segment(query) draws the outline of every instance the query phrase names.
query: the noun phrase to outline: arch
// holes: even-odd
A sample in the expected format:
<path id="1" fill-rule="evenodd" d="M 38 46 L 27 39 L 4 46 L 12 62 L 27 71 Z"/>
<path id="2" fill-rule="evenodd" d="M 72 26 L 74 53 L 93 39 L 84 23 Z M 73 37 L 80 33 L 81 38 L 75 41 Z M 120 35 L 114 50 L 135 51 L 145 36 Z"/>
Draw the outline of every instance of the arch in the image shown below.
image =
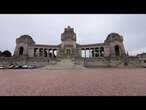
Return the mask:
<path id="1" fill-rule="evenodd" d="M 50 48 L 48 54 L 49 52 L 49 58 L 52 58 L 53 55 L 52 54 L 53 50 L 52 52 L 52 48 L 51 50 Z"/>
<path id="2" fill-rule="evenodd" d="M 47 49 L 45 47 L 44 52 L 44 57 L 47 57 L 48 53 L 47 54 Z"/>
<path id="3" fill-rule="evenodd" d="M 53 55 L 56 59 L 57 55 L 57 49 L 53 49 Z"/>
<path id="4" fill-rule="evenodd" d="M 39 57 L 42 57 L 43 55 L 43 48 L 39 48 Z"/>
<path id="5" fill-rule="evenodd" d="M 87 48 L 86 48 L 85 52 L 86 50 L 86 55 L 85 53 L 86 56 L 84 57 L 89 58 L 89 50 L 91 49 Z"/>
<path id="6" fill-rule="evenodd" d="M 69 49 L 67 49 L 66 52 L 69 57 L 71 53 L 71 50 Z"/>
<path id="7" fill-rule="evenodd" d="M 37 52 L 38 48 L 34 48 L 34 57 L 37 57 Z"/>
<path id="8" fill-rule="evenodd" d="M 120 48 L 117 44 L 115 47 L 115 56 L 120 56 Z"/>
<path id="9" fill-rule="evenodd" d="M 19 49 L 19 56 L 23 55 L 24 49 L 25 48 L 21 47 Z"/>
<path id="10" fill-rule="evenodd" d="M 85 53 L 84 48 L 80 48 L 81 54 L 81 58 L 84 58 L 85 57 Z"/>
<path id="11" fill-rule="evenodd" d="M 104 47 L 100 47 L 100 56 L 103 57 L 104 57 Z"/>
<path id="12" fill-rule="evenodd" d="M 96 47 L 95 50 L 95 57 L 99 57 L 99 47 Z"/>
<path id="13" fill-rule="evenodd" d="M 104 47 L 100 47 L 100 50 L 103 51 L 104 51 Z"/>

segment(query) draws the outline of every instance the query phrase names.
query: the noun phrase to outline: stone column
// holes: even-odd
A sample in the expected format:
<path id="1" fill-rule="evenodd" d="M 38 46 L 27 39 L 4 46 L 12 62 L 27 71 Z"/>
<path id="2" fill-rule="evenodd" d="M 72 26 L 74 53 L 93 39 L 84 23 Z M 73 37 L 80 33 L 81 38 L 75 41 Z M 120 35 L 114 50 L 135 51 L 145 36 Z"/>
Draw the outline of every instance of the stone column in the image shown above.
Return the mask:
<path id="1" fill-rule="evenodd" d="M 48 49 L 48 57 L 51 57 L 49 56 L 50 54 L 50 49 Z"/>
<path id="2" fill-rule="evenodd" d="M 56 49 L 56 58 L 58 54 L 58 49 Z"/>
<path id="3" fill-rule="evenodd" d="M 33 52 L 35 58 L 36 57 L 38 56 L 37 53 L 38 48 L 34 48 L 34 54 Z"/>
<path id="4" fill-rule="evenodd" d="M 85 59 L 86 57 L 86 48 L 85 50 Z"/>
<path id="5" fill-rule="evenodd" d="M 42 48 L 39 48 L 39 57 L 42 57 Z"/>
<path id="6" fill-rule="evenodd" d="M 49 57 L 52 58 L 52 49 L 49 49 Z"/>
<path id="7" fill-rule="evenodd" d="M 91 49 L 90 52 L 90 57 L 93 58 L 93 48 L 89 48 Z"/>
<path id="8" fill-rule="evenodd" d="M 52 58 L 54 58 L 54 49 L 52 49 Z"/>
<path id="9" fill-rule="evenodd" d="M 44 57 L 44 48 L 42 48 L 42 57 Z"/>
<path id="10" fill-rule="evenodd" d="M 47 54 L 47 50 L 48 49 L 44 48 L 44 57 L 45 57 L 49 56 L 47 55 L 48 53 Z"/>
<path id="11" fill-rule="evenodd" d="M 93 56 L 95 59 L 96 55 L 95 56 L 96 51 L 95 50 L 97 49 L 93 48 Z"/>
<path id="12" fill-rule="evenodd" d="M 83 54 L 84 50 L 83 48 L 80 49 L 81 53 L 80 56 L 81 54 L 81 58 L 83 58 Z"/>
<path id="13" fill-rule="evenodd" d="M 89 48 L 89 58 L 91 58 L 91 48 Z"/>
<path id="14" fill-rule="evenodd" d="M 99 57 L 101 57 L 100 52 L 100 46 L 98 52 L 99 53 Z"/>
<path id="15" fill-rule="evenodd" d="M 78 52 L 80 59 L 82 56 L 82 51 L 83 50 L 79 49 L 79 54 Z"/>

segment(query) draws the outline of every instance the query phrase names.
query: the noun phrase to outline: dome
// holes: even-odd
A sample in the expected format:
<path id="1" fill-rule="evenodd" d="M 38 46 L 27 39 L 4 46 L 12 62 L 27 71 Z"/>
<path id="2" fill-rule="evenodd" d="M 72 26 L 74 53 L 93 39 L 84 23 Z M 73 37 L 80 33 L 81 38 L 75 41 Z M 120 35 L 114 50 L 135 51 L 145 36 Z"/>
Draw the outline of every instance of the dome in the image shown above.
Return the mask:
<path id="1" fill-rule="evenodd" d="M 105 41 L 106 42 L 111 42 L 116 41 L 123 42 L 123 36 L 118 33 L 110 33 L 107 37 Z"/>
<path id="2" fill-rule="evenodd" d="M 31 44 L 35 44 L 35 43 L 31 36 L 27 35 L 21 35 L 20 37 L 16 39 L 16 43 L 20 43 L 21 42 Z"/>
<path id="3" fill-rule="evenodd" d="M 27 35 L 21 35 L 20 38 L 25 39 L 32 39 L 31 36 Z"/>
<path id="4" fill-rule="evenodd" d="M 32 37 L 28 35 L 22 35 L 17 39 L 27 40 L 25 39 L 32 41 L 33 41 Z"/>

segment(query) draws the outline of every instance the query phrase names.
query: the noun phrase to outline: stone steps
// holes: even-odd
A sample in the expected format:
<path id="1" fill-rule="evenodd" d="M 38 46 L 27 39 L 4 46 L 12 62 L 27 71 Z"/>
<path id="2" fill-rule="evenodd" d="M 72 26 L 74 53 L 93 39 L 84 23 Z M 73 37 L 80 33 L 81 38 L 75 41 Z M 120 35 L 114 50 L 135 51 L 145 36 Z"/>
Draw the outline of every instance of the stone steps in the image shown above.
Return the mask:
<path id="1" fill-rule="evenodd" d="M 56 63 L 56 64 L 53 65 L 51 64 L 44 67 L 41 69 L 84 69 L 86 68 L 82 65 L 76 64 L 70 59 L 65 59 L 61 60 L 61 61 Z"/>

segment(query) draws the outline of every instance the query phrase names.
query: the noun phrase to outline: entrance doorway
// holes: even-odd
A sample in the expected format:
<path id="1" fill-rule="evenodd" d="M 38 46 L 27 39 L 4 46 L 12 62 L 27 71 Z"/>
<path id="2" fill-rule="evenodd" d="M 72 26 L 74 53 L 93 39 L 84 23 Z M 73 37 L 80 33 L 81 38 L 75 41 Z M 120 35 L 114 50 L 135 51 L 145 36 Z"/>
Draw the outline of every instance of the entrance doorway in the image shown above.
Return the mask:
<path id="1" fill-rule="evenodd" d="M 24 51 L 23 47 L 20 47 L 19 52 L 19 56 L 23 55 L 23 51 Z"/>
<path id="2" fill-rule="evenodd" d="M 116 45 L 115 48 L 115 56 L 120 56 L 120 49 L 118 45 Z"/>
<path id="3" fill-rule="evenodd" d="M 66 49 L 66 55 L 68 58 L 71 57 L 71 49 Z"/>

